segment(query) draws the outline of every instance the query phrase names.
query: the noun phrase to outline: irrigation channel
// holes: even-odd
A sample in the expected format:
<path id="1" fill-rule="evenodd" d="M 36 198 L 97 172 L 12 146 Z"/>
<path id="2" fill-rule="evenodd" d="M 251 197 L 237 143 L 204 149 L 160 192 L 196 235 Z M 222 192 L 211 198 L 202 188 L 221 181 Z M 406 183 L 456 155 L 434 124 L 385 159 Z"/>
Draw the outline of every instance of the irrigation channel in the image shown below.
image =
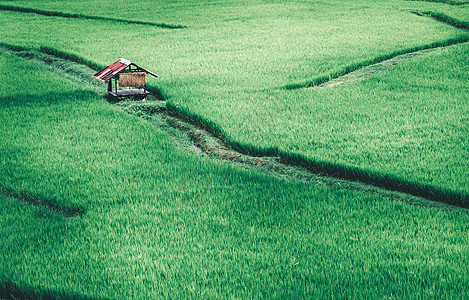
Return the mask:
<path id="1" fill-rule="evenodd" d="M 279 157 L 256 157 L 241 153 L 233 150 L 215 135 L 178 116 L 166 107 L 166 102 L 154 94 L 149 96 L 148 101 L 135 101 L 129 100 L 118 102 L 112 104 L 126 112 L 142 118 L 153 125 L 170 135 L 178 146 L 207 157 L 226 160 L 242 165 L 248 168 L 255 168 L 261 171 L 286 180 L 297 180 L 306 181 L 316 185 L 328 185 L 339 189 L 358 190 L 364 192 L 423 206 L 438 207 L 442 209 L 461 209 L 460 207 L 454 206 L 422 197 L 349 179 L 344 179 L 313 172 L 307 169 L 282 162 Z M 82 64 L 36 50 L 27 50 L 5 45 L 0 45 L 0 51 L 12 53 L 45 66 L 49 70 L 69 79 L 79 83 L 84 87 L 101 95 L 105 89 L 104 85 L 92 77 L 96 70 Z M 354 83 L 379 74 L 408 59 L 441 50 L 442 46 L 430 49 L 420 50 L 396 56 L 385 61 L 370 65 L 330 80 L 319 85 L 315 88 L 330 88 L 338 85 Z M 41 205 L 67 217 L 80 215 L 84 212 L 69 211 L 52 205 L 46 205 L 47 201 L 40 201 L 29 195 L 23 195 L 0 189 L 0 193 L 37 205 Z"/>

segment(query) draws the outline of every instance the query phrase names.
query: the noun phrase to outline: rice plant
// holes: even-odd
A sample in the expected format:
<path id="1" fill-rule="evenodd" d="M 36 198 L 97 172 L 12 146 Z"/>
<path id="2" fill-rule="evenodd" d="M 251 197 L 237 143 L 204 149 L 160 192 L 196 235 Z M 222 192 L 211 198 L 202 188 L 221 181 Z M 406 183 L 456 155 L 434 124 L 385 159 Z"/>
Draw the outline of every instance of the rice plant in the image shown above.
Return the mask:
<path id="1" fill-rule="evenodd" d="M 463 298 L 467 295 L 468 217 L 465 209 L 422 201 L 417 205 L 376 195 L 263 174 L 255 169 L 211 159 L 192 151 L 177 147 L 168 135 L 144 120 L 123 113 L 84 85 L 64 78 L 20 57 L 1 53 L 0 64 L 9 70 L 0 74 L 0 228 L 0 298 L 372 298 Z M 208 1 L 20 1 L 0 1 L 0 42 L 28 57 L 31 48 L 63 57 L 99 69 L 122 56 L 162 75 L 148 84 L 162 91 L 170 111 L 211 130 L 232 147 L 250 154 L 279 156 L 281 160 L 318 169 L 321 174 L 340 173 L 353 179 L 360 177 L 393 185 L 406 185 L 445 197 L 452 195 L 467 197 L 467 84 L 468 45 L 460 44 L 406 62 L 374 78 L 351 85 L 323 88 L 284 89 L 288 86 L 307 86 L 400 53 L 468 41 L 468 32 L 430 18 L 426 12 L 443 15 L 459 24 L 467 22 L 467 6 L 424 1 Z M 177 30 L 149 24 L 181 24 Z"/>

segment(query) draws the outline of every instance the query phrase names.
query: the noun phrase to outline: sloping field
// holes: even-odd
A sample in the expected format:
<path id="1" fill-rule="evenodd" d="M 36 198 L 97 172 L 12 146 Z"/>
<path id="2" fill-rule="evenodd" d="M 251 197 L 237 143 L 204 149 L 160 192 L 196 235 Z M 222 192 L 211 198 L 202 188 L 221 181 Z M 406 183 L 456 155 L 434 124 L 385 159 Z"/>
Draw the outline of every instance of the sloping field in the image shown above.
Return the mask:
<path id="1" fill-rule="evenodd" d="M 32 63 L 12 55 L 1 54 L 1 65 L 8 64 L 11 75 L 2 77 L 1 104 L 2 133 L 1 172 L 2 183 L 21 194 L 17 199 L 1 196 L 0 298 L 157 298 L 164 297 L 185 298 L 228 297 L 253 298 L 420 297 L 459 297 L 467 293 L 468 215 L 467 210 L 415 205 L 359 192 L 272 177 L 242 167 L 200 157 L 175 146 L 170 137 L 147 123 L 122 112 L 96 96 Z M 22 94 L 9 94 L 19 80 L 29 81 Z M 76 215 L 63 214 L 64 208 L 78 208 Z M 37 200 L 32 206 L 29 199 Z M 59 85 L 63 92 L 55 91 Z"/>
<path id="2" fill-rule="evenodd" d="M 277 92 L 278 88 L 308 86 L 351 69 L 403 53 L 425 48 L 468 41 L 469 35 L 464 31 L 427 17 L 417 15 L 411 12 L 439 11 L 459 16 L 467 11 L 467 6 L 417 1 L 360 3 L 356 1 L 280 3 L 223 1 L 186 4 L 175 2 L 130 4 L 112 2 L 125 20 L 178 24 L 187 28 L 171 29 L 148 25 L 129 24 L 107 21 L 45 16 L 31 13 L 6 11 L 0 13 L 6 26 L 1 38 L 3 42 L 15 45 L 39 47 L 51 47 L 102 66 L 120 57 L 126 57 L 163 75 L 158 84 L 172 109 L 203 124 L 208 124 L 232 146 L 255 155 L 291 153 L 301 161 L 323 161 L 378 177 L 385 174 L 411 185 L 417 183 L 443 191 L 453 191 L 457 196 L 451 196 L 449 202 L 461 203 L 460 193 L 467 194 L 468 182 L 464 180 L 455 181 L 449 178 L 469 178 L 464 170 L 469 169 L 460 159 L 461 152 L 456 157 L 446 152 L 443 178 L 433 170 L 441 167 L 434 154 L 418 147 L 419 142 L 403 140 L 368 123 L 370 134 L 363 139 L 352 136 L 345 138 L 327 131 L 334 127 L 328 124 L 324 127 L 320 120 L 332 117 L 340 128 L 349 127 L 349 120 L 339 115 L 319 115 L 312 119 L 308 96 L 294 101 L 286 100 L 295 97 L 296 92 Z M 72 2 L 65 6 L 60 2 L 49 2 L 41 7 L 35 6 L 36 2 L 18 1 L 15 6 L 68 13 L 75 12 L 84 15 L 118 18 L 116 14 L 109 16 L 109 1 L 99 6 L 85 6 L 80 2 Z M 389 146 L 369 148 L 378 136 L 386 136 L 390 144 L 396 143 L 400 149 L 389 160 Z M 385 127 L 392 128 L 401 126 L 408 116 L 400 111 L 404 107 L 391 105 L 390 115 L 403 116 Z M 437 100 L 440 96 L 432 85 L 428 90 L 423 89 L 416 91 L 424 98 Z M 339 145 L 340 150 L 334 146 L 324 154 L 313 145 L 323 145 L 325 138 Z M 377 109 L 390 102 L 386 95 L 379 95 L 375 110 L 368 113 L 377 116 L 381 114 Z M 438 131 L 445 135 L 441 124 L 432 123 L 432 128 L 423 129 L 426 136 Z M 459 103 L 466 98 L 466 90 L 455 89 Z M 318 136 L 312 130 L 319 127 L 328 137 Z M 426 118 L 427 111 L 421 111 L 416 120 Z M 368 101 L 370 95 L 356 95 L 364 101 Z M 334 111 L 345 111 L 346 107 L 335 106 Z M 351 93 L 358 93 L 359 87 L 351 87 Z M 435 144 L 428 147 L 435 149 L 441 148 Z M 442 140 L 442 136 L 431 140 Z M 15 26 L 19 23 L 28 26 Z M 461 168 L 453 169 L 456 164 Z"/>
<path id="3" fill-rule="evenodd" d="M 261 298 L 464 298 L 468 292 L 468 209 L 439 205 L 413 205 L 374 194 L 288 178 L 263 174 L 253 168 L 211 159 L 190 150 L 190 141 L 181 147 L 164 131 L 109 104 L 88 85 L 61 77 L 24 58 L 37 55 L 31 48 L 100 68 L 122 56 L 160 75 L 148 83 L 165 98 L 168 111 L 213 132 L 228 145 L 247 154 L 269 156 L 323 174 L 371 183 L 467 207 L 469 190 L 468 47 L 467 17 L 469 6 L 462 1 L 183 1 L 0 1 L 0 42 L 19 53 L 0 52 L 0 65 L 9 71 L 0 73 L 0 241 L 0 298 Z M 422 49 L 436 49 L 430 53 L 412 58 L 382 73 L 352 84 L 327 87 L 316 86 L 364 66 Z"/>

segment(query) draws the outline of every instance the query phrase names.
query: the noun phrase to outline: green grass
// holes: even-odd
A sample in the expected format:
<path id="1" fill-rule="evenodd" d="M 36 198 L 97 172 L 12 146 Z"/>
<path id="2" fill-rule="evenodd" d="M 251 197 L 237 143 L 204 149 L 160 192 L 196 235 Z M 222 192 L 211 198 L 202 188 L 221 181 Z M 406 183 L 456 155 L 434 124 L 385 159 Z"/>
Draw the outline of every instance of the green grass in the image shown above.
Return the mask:
<path id="1" fill-rule="evenodd" d="M 70 98 L 68 94 L 48 100 L 40 98 L 56 86 L 78 94 L 81 89 L 31 63 L 10 55 L 1 55 L 2 62 L 8 61 L 13 85 L 17 79 L 29 80 L 30 97 L 2 98 L 3 121 L 10 136 L 2 136 L 1 178 L 14 184 L 27 176 L 28 191 L 56 197 L 60 204 L 76 203 L 85 207 L 83 216 L 69 218 L 45 208 L 0 195 L 1 203 L 0 291 L 5 298 L 9 295 L 35 297 L 148 298 L 170 297 L 177 298 L 212 297 L 261 298 L 413 297 L 458 298 L 467 293 L 468 216 L 466 211 L 417 206 L 364 193 L 277 179 L 252 170 L 208 159 L 175 147 L 169 137 L 143 121 L 132 117 L 90 94 L 82 99 Z M 23 160 L 13 160 L 3 154 L 14 150 Z M 69 128 L 70 124 L 80 124 L 79 128 Z M 46 150 L 37 152 L 36 146 Z M 32 170 L 33 164 L 42 166 Z"/>
<path id="2" fill-rule="evenodd" d="M 52 50 L 95 66 L 104 66 L 118 57 L 125 57 L 161 75 L 158 81 L 150 80 L 149 84 L 158 88 L 171 106 L 208 124 L 233 145 L 257 153 L 276 153 L 277 149 L 297 153 L 331 163 L 348 165 L 372 172 L 389 174 L 409 181 L 467 193 L 467 180 L 455 187 L 453 179 L 448 181 L 445 177 L 464 178 L 465 174 L 449 169 L 428 177 L 438 165 L 435 159 L 430 160 L 400 147 L 397 155 L 404 157 L 412 156 L 405 170 L 401 170 L 402 160 L 387 159 L 390 151 L 385 147 L 374 147 L 373 156 L 384 157 L 377 160 L 369 155 L 354 155 L 371 150 L 340 142 L 343 137 L 330 135 L 334 143 L 338 140 L 342 150 L 324 154 L 309 145 L 324 143 L 321 139 L 311 140 L 317 133 L 307 131 L 317 126 L 306 107 L 310 107 L 306 99 L 300 98 L 290 103 L 289 99 L 297 97 L 297 92 L 278 93 L 277 89 L 281 87 L 303 86 L 400 53 L 468 40 L 468 33 L 426 17 L 416 16 L 408 11 L 435 11 L 460 22 L 457 18 L 468 11 L 465 5 L 451 6 L 451 10 L 446 9 L 447 4 L 409 1 L 397 2 L 382 1 L 369 5 L 361 5 L 355 1 L 317 3 L 273 3 L 257 2 L 235 3 L 230 1 L 200 4 L 196 2 L 182 6 L 177 2 L 160 3 L 155 14 L 155 2 L 138 3 L 146 9 L 113 1 L 113 5 L 126 12 L 124 19 L 136 21 L 173 23 L 188 26 L 182 29 L 170 30 L 135 24 L 122 24 L 93 19 L 60 18 L 6 11 L 0 13 L 5 29 L 0 38 L 5 43 Z M 87 7 L 80 2 L 69 1 L 67 7 L 60 2 L 51 1 L 39 7 L 44 10 L 103 17 L 108 14 L 107 1 Z M 282 127 L 285 105 L 272 103 L 278 97 L 288 104 L 289 125 Z M 34 2 L 18 1 L 14 6 L 38 8 Z M 429 88 L 422 97 L 435 99 L 440 96 Z M 364 147 L 375 142 L 371 136 L 363 141 Z M 415 111 L 420 113 L 415 121 L 425 118 L 425 111 Z M 368 122 L 369 130 L 373 130 L 374 122 Z M 221 15 L 229 9 L 231 17 Z M 390 127 L 398 127 L 401 123 L 397 122 Z M 25 28 L 15 24 L 29 24 Z M 356 97 L 368 95 L 357 93 Z M 292 138 L 295 145 L 288 144 Z M 335 126 L 344 126 L 339 121 Z M 431 148 L 440 147 L 434 143 Z M 335 107 L 337 112 L 343 108 Z M 249 123 L 254 116 L 255 122 Z"/>
<path id="3" fill-rule="evenodd" d="M 78 205 L 84 208 L 82 216 L 69 218 L 50 210 L 0 195 L 2 204 L 0 261 L 1 291 L 5 294 L 62 297 L 146 298 L 151 297 L 274 297 L 384 297 L 431 296 L 440 297 L 465 295 L 468 279 L 464 271 L 467 264 L 467 212 L 415 206 L 367 194 L 277 179 L 240 167 L 198 157 L 175 147 L 170 138 L 155 128 L 118 110 L 96 96 L 32 63 L 10 55 L 0 55 L 2 64 L 8 63 L 11 74 L 2 78 L 2 132 L 1 179 L 11 189 L 43 195 L 47 199 L 55 199 L 61 206 Z M 30 84 L 15 94 L 10 89 L 19 80 L 27 80 Z M 57 86 L 61 87 L 62 93 L 56 93 Z"/>
<path id="4" fill-rule="evenodd" d="M 361 192 L 272 177 L 252 169 L 201 157 L 176 146 L 168 135 L 150 124 L 122 112 L 91 91 L 11 54 L 0 54 L 0 65 L 9 71 L 0 73 L 0 188 L 25 201 L 0 195 L 0 297 L 102 298 L 464 298 L 468 291 L 468 215 L 465 209 L 413 205 Z M 393 178 L 467 196 L 467 73 L 467 43 L 407 62 L 381 76 L 361 83 L 330 89 L 308 89 L 286 90 L 281 87 L 301 84 L 398 53 L 435 44 L 467 39 L 467 33 L 432 19 L 414 15 L 408 11 L 434 11 L 464 23 L 467 6 L 411 1 L 328 1 L 324 2 L 230 1 L 179 2 L 175 1 L 15 1 L 14 6 L 63 13 L 62 18 L 1 10 L 0 42 L 19 47 L 41 49 L 99 68 L 123 56 L 161 75 L 149 84 L 161 90 L 171 107 L 219 132 L 225 140 L 250 152 L 270 151 L 285 158 L 299 156 L 294 162 L 313 161 Z M 188 26 L 173 30 L 132 23 L 127 24 L 108 22 L 101 17 Z M 64 18 L 69 13 L 97 18 Z M 118 14 L 109 17 L 110 7 Z"/>
<path id="5" fill-rule="evenodd" d="M 94 16 L 78 14 L 74 14 L 52 11 L 46 11 L 38 9 L 6 5 L 0 5 L 0 10 L 8 11 L 12 11 L 26 13 L 31 13 L 49 16 L 69 18 L 87 19 L 104 21 L 115 22 L 120 22 L 126 24 L 133 24 L 153 26 L 158 27 L 172 29 L 184 28 L 184 26 L 149 22 L 128 20 L 124 19 L 113 18 L 98 16 Z"/>
<path id="6" fill-rule="evenodd" d="M 466 148 L 467 141 L 468 89 L 466 83 L 469 79 L 463 67 L 468 61 L 469 46 L 466 44 L 404 63 L 383 76 L 352 85 L 334 88 L 313 88 L 294 91 L 274 91 L 266 94 L 264 99 L 257 101 L 257 108 L 249 112 L 239 126 L 225 127 L 226 135 L 233 136 L 243 144 L 260 145 L 266 148 L 277 144 L 280 151 L 297 153 L 307 157 L 370 170 L 379 170 L 384 173 L 398 175 L 403 178 L 466 193 L 469 189 L 467 167 L 468 155 Z M 216 117 L 226 107 L 221 107 L 213 112 L 211 119 L 220 124 Z M 235 115 L 246 111 L 241 108 Z M 429 174 L 436 167 L 439 171 Z"/>

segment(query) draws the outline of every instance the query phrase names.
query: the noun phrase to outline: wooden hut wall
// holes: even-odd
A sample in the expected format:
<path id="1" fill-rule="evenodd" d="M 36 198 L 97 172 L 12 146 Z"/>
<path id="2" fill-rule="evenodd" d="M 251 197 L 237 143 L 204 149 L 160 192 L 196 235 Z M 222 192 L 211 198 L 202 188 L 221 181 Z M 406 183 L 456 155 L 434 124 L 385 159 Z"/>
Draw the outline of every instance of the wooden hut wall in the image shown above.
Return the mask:
<path id="1" fill-rule="evenodd" d="M 140 87 L 145 86 L 145 72 L 130 72 L 126 73 L 120 73 L 119 76 L 119 86 L 124 87 Z"/>

